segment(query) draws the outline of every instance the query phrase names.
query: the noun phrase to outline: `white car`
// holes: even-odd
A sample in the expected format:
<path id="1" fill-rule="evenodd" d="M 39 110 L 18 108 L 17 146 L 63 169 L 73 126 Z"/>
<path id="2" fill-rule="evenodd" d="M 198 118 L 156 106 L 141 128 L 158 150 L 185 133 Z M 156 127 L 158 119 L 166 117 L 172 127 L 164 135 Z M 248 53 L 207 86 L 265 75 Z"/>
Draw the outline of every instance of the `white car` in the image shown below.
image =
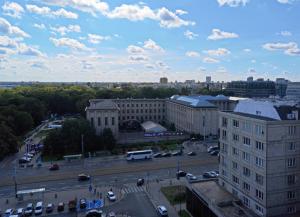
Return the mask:
<path id="1" fill-rule="evenodd" d="M 19 216 L 23 216 L 24 214 L 24 209 L 22 208 L 18 208 L 17 211 L 17 215 Z"/>
<path id="2" fill-rule="evenodd" d="M 25 214 L 26 216 L 31 215 L 32 215 L 33 211 L 33 204 L 31 203 L 29 203 L 26 208 L 25 210 Z"/>
<path id="3" fill-rule="evenodd" d="M 197 180 L 197 177 L 190 173 L 187 173 L 186 176 L 187 179 L 190 180 Z"/>
<path id="4" fill-rule="evenodd" d="M 109 191 L 107 194 L 108 199 L 111 201 L 116 201 L 116 197 L 112 191 Z"/>
<path id="5" fill-rule="evenodd" d="M 164 217 L 168 216 L 168 214 L 167 210 L 165 206 L 160 205 L 160 206 L 157 207 L 157 210 L 160 216 Z"/>
<path id="6" fill-rule="evenodd" d="M 29 153 L 25 153 L 24 156 L 24 157 L 33 158 L 33 155 Z"/>
<path id="7" fill-rule="evenodd" d="M 208 153 L 213 152 L 211 151 L 219 150 L 219 147 L 217 146 L 210 146 L 207 150 Z"/>
<path id="8" fill-rule="evenodd" d="M 43 210 L 43 202 L 39 201 L 41 202 L 37 202 L 35 209 L 35 215 L 39 215 L 42 214 Z"/>
<path id="9" fill-rule="evenodd" d="M 5 216 L 9 216 L 12 215 L 14 210 L 12 209 L 7 209 L 5 212 Z"/>

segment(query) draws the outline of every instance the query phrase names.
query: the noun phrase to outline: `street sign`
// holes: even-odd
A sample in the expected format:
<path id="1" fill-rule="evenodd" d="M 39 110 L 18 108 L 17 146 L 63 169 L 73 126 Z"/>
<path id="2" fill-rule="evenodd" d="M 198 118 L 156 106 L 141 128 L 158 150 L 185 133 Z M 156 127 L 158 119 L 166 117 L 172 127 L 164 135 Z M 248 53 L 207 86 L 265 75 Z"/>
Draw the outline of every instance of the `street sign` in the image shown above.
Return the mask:
<path id="1" fill-rule="evenodd" d="M 97 200 L 95 200 L 87 201 L 87 205 L 86 209 L 89 210 L 94 209 L 98 209 L 103 207 L 103 200 L 99 199 Z"/>

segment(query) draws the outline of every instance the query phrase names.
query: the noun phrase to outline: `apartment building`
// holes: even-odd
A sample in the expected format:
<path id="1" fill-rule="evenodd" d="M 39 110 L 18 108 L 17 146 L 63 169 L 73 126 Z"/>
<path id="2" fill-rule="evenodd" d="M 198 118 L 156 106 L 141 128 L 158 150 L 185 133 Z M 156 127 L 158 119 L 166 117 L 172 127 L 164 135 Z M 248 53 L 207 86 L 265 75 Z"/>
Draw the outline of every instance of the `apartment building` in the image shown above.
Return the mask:
<path id="1" fill-rule="evenodd" d="M 129 122 L 135 122 L 140 124 L 146 121 L 152 121 L 158 123 L 165 122 L 170 124 L 174 124 L 177 130 L 189 133 L 194 133 L 204 135 L 218 135 L 218 110 L 224 111 L 232 110 L 236 104 L 238 102 L 222 95 L 218 96 L 174 96 L 169 99 L 134 99 L 130 98 L 126 99 L 92 99 L 89 101 L 89 105 L 86 109 L 86 116 L 96 130 L 96 134 L 100 134 L 104 128 L 111 128 L 115 136 L 118 136 L 120 127 Z"/>
<path id="2" fill-rule="evenodd" d="M 239 102 L 233 112 L 220 112 L 219 124 L 220 132 L 220 163 L 219 168 L 220 172 L 219 183 L 226 190 L 242 201 L 244 205 L 260 216 L 300 216 L 300 112 L 300 108 L 295 105 L 286 105 L 282 103 L 257 101 L 251 100 L 244 100 Z"/>

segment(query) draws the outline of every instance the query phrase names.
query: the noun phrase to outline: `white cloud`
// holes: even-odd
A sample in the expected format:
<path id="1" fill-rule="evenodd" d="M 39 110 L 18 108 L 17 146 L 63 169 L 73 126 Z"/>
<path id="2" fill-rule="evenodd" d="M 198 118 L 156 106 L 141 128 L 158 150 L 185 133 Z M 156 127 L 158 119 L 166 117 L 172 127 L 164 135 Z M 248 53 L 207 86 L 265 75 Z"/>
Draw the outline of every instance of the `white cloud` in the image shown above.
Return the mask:
<path id="1" fill-rule="evenodd" d="M 287 43 L 267 43 L 263 45 L 263 48 L 270 51 L 275 51 L 280 50 L 284 51 L 285 54 L 293 56 L 298 55 L 300 55 L 300 49 L 298 48 L 298 44 L 294 42 L 291 42 Z"/>
<path id="2" fill-rule="evenodd" d="M 285 4 L 290 4 L 295 0 L 277 0 L 278 3 Z"/>
<path id="3" fill-rule="evenodd" d="M 184 36 L 189 39 L 192 40 L 196 38 L 197 36 L 198 38 L 198 34 L 194 33 L 189 30 L 187 30 L 184 32 Z"/>
<path id="4" fill-rule="evenodd" d="M 220 6 L 229 5 L 227 6 L 233 7 L 237 7 L 241 5 L 244 6 L 250 1 L 248 0 L 217 0 Z"/>
<path id="5" fill-rule="evenodd" d="M 243 51 L 248 53 L 252 51 L 250 50 L 252 49 L 246 48 L 244 49 L 243 50 Z"/>
<path id="6" fill-rule="evenodd" d="M 111 38 L 108 36 L 104 36 L 93 34 L 88 34 L 88 40 L 89 42 L 94 44 L 98 44 L 103 41 L 105 40 L 109 40 Z"/>
<path id="7" fill-rule="evenodd" d="M 219 63 L 219 60 L 209 57 L 205 57 L 201 60 L 205 63 Z"/>
<path id="8" fill-rule="evenodd" d="M 127 52 L 129 53 L 136 54 L 144 53 L 146 51 L 144 49 L 138 46 L 133 45 L 129 45 L 127 48 Z"/>
<path id="9" fill-rule="evenodd" d="M 209 37 L 208 35 L 208 40 L 220 40 L 224 39 L 237 38 L 239 37 L 239 35 L 235 33 L 228 32 L 222 31 L 219 29 L 214 29 L 213 28 L 212 33 Z"/>
<path id="10" fill-rule="evenodd" d="M 199 57 L 200 55 L 198 52 L 194 51 L 189 51 L 185 53 L 186 56 L 191 57 Z"/>
<path id="11" fill-rule="evenodd" d="M 166 70 L 170 69 L 170 67 L 165 63 L 161 61 L 157 61 L 156 64 L 158 67 Z"/>
<path id="12" fill-rule="evenodd" d="M 15 40 L 10 38 L 7 36 L 0 36 L 0 47 L 3 48 L 15 48 L 19 45 L 18 44 Z"/>
<path id="13" fill-rule="evenodd" d="M 133 62 L 145 62 L 149 60 L 149 58 L 147 56 L 143 55 L 131 55 L 133 56 L 129 56 L 129 60 Z"/>
<path id="14" fill-rule="evenodd" d="M 166 28 L 177 28 L 182 26 L 186 26 L 195 25 L 195 22 L 189 21 L 184 20 L 180 18 L 174 13 L 168 10 L 167 8 L 163 7 L 164 8 L 160 8 L 157 13 L 157 18 L 160 22 L 160 26 Z"/>
<path id="15" fill-rule="evenodd" d="M 43 30 L 41 29 L 46 29 L 46 26 L 43 24 L 39 24 L 35 23 L 33 26 L 36 28 L 40 29 Z"/>
<path id="16" fill-rule="evenodd" d="M 13 35 L 21 37 L 30 37 L 29 34 L 28 34 L 19 28 L 19 27 L 11 25 L 6 19 L 0 17 L 0 33 L 6 34 Z"/>
<path id="17" fill-rule="evenodd" d="M 15 2 L 5 2 L 5 3 L 2 7 L 4 14 L 5 15 L 10 16 L 16 18 L 21 18 L 22 14 L 23 12 L 24 14 L 24 10 L 22 6 Z"/>
<path id="18" fill-rule="evenodd" d="M 58 38 L 60 39 L 52 38 L 51 36 L 50 41 L 57 47 L 63 46 L 68 47 L 72 49 L 79 50 L 88 50 L 88 49 L 84 44 L 80 42 L 75 39 L 69 38 Z"/>
<path id="19" fill-rule="evenodd" d="M 54 27 L 50 27 L 50 29 L 61 34 L 62 36 L 65 35 L 67 34 L 65 33 L 73 32 L 77 32 L 77 33 L 81 32 L 81 29 L 79 25 L 70 25 L 66 26 L 62 26 Z"/>
<path id="20" fill-rule="evenodd" d="M 161 52 L 165 52 L 163 51 L 165 50 L 158 45 L 157 44 L 156 42 L 151 39 L 148 39 L 148 40 L 144 42 L 144 46 L 142 46 L 146 49 L 157 51 Z"/>
<path id="21" fill-rule="evenodd" d="M 292 33 L 289 31 L 281 31 L 280 34 L 282 36 L 286 36 L 284 37 L 291 36 L 292 36 Z"/>
<path id="22" fill-rule="evenodd" d="M 45 56 L 42 52 L 35 48 L 29 46 L 23 43 L 22 42 L 19 46 L 18 51 L 19 54 L 23 55 L 34 56 L 38 56 L 42 57 Z"/>
<path id="23" fill-rule="evenodd" d="M 210 56 L 222 56 L 227 55 L 231 53 L 230 51 L 224 48 L 219 48 L 215 50 L 209 50 L 203 51 L 206 53 Z"/>
<path id="24" fill-rule="evenodd" d="M 188 14 L 188 12 L 180 9 L 176 10 L 175 13 L 179 15 L 183 15 Z"/>
<path id="25" fill-rule="evenodd" d="M 30 13 L 34 13 L 42 16 L 57 17 L 61 17 L 71 19 L 77 19 L 78 17 L 79 16 L 75 13 L 68 11 L 64 10 L 66 9 L 61 8 L 55 11 L 52 10 L 48 7 L 40 7 L 36 5 L 34 5 L 28 4 L 27 6 L 26 4 L 26 8 Z"/>

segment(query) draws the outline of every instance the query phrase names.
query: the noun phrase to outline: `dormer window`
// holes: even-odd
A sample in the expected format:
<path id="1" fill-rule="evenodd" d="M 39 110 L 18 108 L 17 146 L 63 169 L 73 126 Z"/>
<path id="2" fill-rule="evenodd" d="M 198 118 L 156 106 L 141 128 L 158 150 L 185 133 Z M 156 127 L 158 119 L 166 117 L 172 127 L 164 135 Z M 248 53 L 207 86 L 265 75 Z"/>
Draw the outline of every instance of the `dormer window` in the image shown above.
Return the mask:
<path id="1" fill-rule="evenodd" d="M 256 115 L 261 115 L 261 111 L 256 111 Z"/>

